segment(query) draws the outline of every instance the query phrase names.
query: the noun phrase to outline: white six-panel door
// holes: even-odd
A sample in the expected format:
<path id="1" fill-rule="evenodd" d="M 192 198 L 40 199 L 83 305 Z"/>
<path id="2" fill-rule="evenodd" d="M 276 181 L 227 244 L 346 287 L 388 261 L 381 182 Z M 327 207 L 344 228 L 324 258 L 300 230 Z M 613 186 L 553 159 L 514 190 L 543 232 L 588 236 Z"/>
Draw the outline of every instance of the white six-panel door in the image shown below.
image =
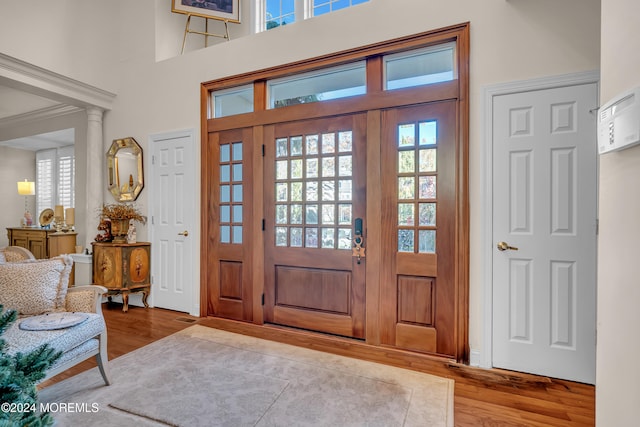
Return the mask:
<path id="1" fill-rule="evenodd" d="M 195 168 L 193 157 L 193 133 L 185 132 L 157 136 L 153 136 L 151 144 L 153 157 L 152 172 L 153 180 L 152 185 L 153 191 L 152 222 L 153 236 L 151 249 L 153 280 L 151 295 L 153 306 L 197 314 L 195 299 L 199 288 L 194 281 L 194 258 L 199 240 L 195 227 L 198 214 L 196 207 Z"/>
<path id="2" fill-rule="evenodd" d="M 596 279 L 597 152 L 595 115 L 589 112 L 597 106 L 597 84 L 585 84 L 560 88 L 532 91 L 493 97 L 493 281 L 493 366 L 502 368 L 589 383 L 595 383 Z"/>

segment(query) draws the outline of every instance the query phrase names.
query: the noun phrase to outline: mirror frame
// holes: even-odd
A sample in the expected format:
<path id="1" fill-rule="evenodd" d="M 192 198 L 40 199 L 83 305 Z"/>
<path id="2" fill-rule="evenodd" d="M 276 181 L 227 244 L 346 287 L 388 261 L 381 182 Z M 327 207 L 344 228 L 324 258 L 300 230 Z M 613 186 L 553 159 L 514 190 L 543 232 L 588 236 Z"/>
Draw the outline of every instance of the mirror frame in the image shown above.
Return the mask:
<path id="1" fill-rule="evenodd" d="M 106 155 L 107 161 L 107 169 L 108 189 L 117 202 L 122 202 L 135 201 L 144 187 L 143 164 L 143 158 L 142 149 L 132 136 L 127 138 L 114 139 Z M 117 153 L 121 150 L 129 147 L 137 158 L 136 163 L 137 175 L 133 186 L 131 190 L 127 192 L 123 192 L 119 185 L 118 173 L 119 173 Z"/>

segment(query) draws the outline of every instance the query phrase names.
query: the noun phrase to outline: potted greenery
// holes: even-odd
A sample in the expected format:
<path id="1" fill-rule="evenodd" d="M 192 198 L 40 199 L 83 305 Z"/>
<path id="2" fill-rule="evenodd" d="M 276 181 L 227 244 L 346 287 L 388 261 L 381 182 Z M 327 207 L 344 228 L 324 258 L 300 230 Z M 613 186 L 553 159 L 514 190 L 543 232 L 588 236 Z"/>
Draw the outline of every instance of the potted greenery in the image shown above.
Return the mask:
<path id="1" fill-rule="evenodd" d="M 113 204 L 103 204 L 100 212 L 100 216 L 102 219 L 107 218 L 111 221 L 111 233 L 114 242 L 125 242 L 130 222 L 132 220 L 146 224 L 146 217 L 139 212 L 136 207 L 130 204 L 120 203 L 115 203 Z"/>
<path id="2" fill-rule="evenodd" d="M 54 418 L 48 413 L 39 413 L 36 384 L 46 376 L 46 370 L 51 366 L 61 357 L 62 353 L 45 344 L 26 354 L 20 353 L 13 355 L 7 353 L 5 340 L 0 337 L 0 393 L 3 408 L 0 412 L 0 426 L 49 426 L 54 424 Z M 0 336 L 17 320 L 17 312 L 13 310 L 5 310 L 0 304 Z"/>

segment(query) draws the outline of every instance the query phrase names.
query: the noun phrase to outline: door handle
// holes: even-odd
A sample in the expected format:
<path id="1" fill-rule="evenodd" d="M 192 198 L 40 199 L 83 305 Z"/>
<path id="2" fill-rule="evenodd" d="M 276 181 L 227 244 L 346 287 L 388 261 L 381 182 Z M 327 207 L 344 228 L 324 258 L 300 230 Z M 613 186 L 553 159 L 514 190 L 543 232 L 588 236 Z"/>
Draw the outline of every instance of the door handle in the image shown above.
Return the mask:
<path id="1" fill-rule="evenodd" d="M 518 248 L 516 247 L 511 246 L 507 243 L 503 241 L 497 243 L 497 249 L 501 251 L 512 250 L 518 250 Z"/>
<path id="2" fill-rule="evenodd" d="M 363 235 L 363 222 L 362 218 L 356 218 L 354 228 L 354 235 L 352 251 L 352 256 L 357 258 L 357 264 L 361 264 L 361 258 L 365 257 L 365 251 Z"/>
<path id="3" fill-rule="evenodd" d="M 178 235 L 181 235 L 186 237 L 190 234 L 189 233 L 186 229 L 185 231 L 178 233 Z"/>

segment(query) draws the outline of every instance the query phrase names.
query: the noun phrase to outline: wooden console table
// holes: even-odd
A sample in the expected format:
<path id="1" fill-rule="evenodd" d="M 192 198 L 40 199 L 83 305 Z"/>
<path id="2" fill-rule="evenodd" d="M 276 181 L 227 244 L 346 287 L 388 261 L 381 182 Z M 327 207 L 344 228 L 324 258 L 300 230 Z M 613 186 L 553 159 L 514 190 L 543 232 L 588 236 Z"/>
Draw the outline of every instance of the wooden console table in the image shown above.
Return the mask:
<path id="1" fill-rule="evenodd" d="M 13 227 L 7 228 L 8 234 L 9 245 L 23 247 L 32 252 L 36 259 L 43 259 L 52 258 L 61 254 L 71 254 L 75 253 L 76 240 L 77 232 L 57 232 L 53 229 L 46 229 L 26 227 Z"/>
<path id="2" fill-rule="evenodd" d="M 109 301 L 111 301 L 111 295 L 122 294 L 124 312 L 128 312 L 128 297 L 131 292 L 143 292 L 142 301 L 145 307 L 148 307 L 147 299 L 150 292 L 150 242 L 140 242 L 131 244 L 123 243 L 105 243 L 93 242 L 93 283 L 107 288 Z"/>
<path id="3" fill-rule="evenodd" d="M 77 232 L 58 232 L 54 229 L 45 229 L 33 227 L 12 227 L 7 229 L 9 246 L 19 246 L 27 249 L 32 252 L 36 259 L 46 259 L 55 257 L 62 254 L 75 254 L 75 249 Z M 71 271 L 68 287 L 74 286 L 74 270 Z"/>

